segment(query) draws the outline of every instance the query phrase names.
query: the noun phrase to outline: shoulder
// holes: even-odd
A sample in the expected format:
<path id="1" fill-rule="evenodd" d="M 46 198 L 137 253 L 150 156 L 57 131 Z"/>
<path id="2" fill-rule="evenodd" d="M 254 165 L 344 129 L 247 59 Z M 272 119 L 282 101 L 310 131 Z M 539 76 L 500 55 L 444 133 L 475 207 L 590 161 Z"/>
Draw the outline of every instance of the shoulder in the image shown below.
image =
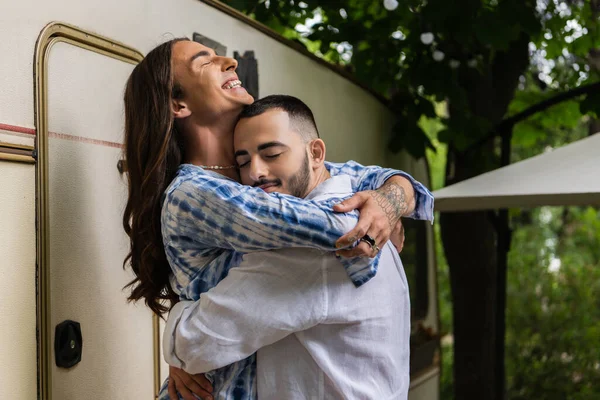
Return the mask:
<path id="1" fill-rule="evenodd" d="M 199 199 L 199 194 L 207 191 L 206 182 L 210 181 L 211 177 L 206 174 L 202 173 L 202 169 L 191 165 L 185 164 L 179 167 L 175 177 L 164 192 L 161 213 L 161 220 L 163 232 L 163 236 L 172 230 L 179 231 L 182 225 L 185 225 L 181 219 L 183 215 L 194 214 L 199 207 L 196 203 Z"/>
<path id="2" fill-rule="evenodd" d="M 164 192 L 163 199 L 163 207 L 179 206 L 183 202 L 190 202 L 202 206 L 220 199 L 228 199 L 236 194 L 239 190 L 239 183 L 228 178 L 222 176 L 211 171 L 205 171 L 201 168 L 189 164 L 185 164 L 180 167 L 175 177 Z"/>
<path id="3" fill-rule="evenodd" d="M 359 170 L 364 167 L 362 165 L 352 160 L 350 160 L 344 163 L 335 163 L 327 161 L 325 161 L 325 165 L 327 169 L 331 172 L 336 173 L 341 170 L 345 170 L 347 173 L 350 169 L 350 171 L 355 172 Z"/>
<path id="4" fill-rule="evenodd" d="M 218 178 L 213 176 L 205 171 L 201 168 L 188 164 L 184 164 L 179 167 L 175 177 L 166 189 L 165 194 L 167 198 L 171 197 L 179 192 L 188 192 L 195 191 L 204 187 L 213 184 L 219 180 Z"/>

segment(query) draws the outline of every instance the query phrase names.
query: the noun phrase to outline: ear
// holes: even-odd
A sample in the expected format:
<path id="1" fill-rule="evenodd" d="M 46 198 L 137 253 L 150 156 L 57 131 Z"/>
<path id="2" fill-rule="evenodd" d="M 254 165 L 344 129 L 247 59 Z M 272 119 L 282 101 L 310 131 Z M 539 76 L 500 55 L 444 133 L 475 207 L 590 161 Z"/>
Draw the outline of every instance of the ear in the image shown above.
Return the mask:
<path id="1" fill-rule="evenodd" d="M 322 166 L 325 160 L 326 154 L 326 147 L 324 142 L 320 139 L 314 139 L 309 144 L 309 149 L 312 161 L 313 168 Z"/>
<path id="2" fill-rule="evenodd" d="M 191 115 L 191 111 L 187 106 L 186 102 L 180 99 L 178 100 L 173 99 L 171 102 L 171 106 L 173 114 L 175 119 L 179 119 L 188 117 Z"/>

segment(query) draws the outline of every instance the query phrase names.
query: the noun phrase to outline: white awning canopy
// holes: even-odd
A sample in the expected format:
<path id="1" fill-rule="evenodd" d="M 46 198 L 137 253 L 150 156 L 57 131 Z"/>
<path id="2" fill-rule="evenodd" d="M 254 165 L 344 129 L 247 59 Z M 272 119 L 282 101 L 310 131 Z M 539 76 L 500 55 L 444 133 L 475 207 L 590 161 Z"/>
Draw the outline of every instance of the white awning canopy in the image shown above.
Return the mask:
<path id="1" fill-rule="evenodd" d="M 444 212 L 524 207 L 533 207 L 549 205 L 600 205 L 600 133 L 554 150 L 475 177 L 441 189 L 433 193 L 435 197 L 435 210 Z"/>

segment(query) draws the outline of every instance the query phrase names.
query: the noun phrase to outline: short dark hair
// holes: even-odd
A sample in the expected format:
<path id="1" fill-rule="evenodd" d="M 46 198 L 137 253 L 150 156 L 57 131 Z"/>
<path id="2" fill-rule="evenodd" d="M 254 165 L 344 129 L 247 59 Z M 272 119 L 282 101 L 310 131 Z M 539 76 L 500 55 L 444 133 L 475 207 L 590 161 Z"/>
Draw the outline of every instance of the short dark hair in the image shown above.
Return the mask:
<path id="1" fill-rule="evenodd" d="M 287 95 L 271 95 L 260 99 L 245 107 L 239 116 L 239 120 L 254 117 L 260 115 L 270 110 L 278 109 L 287 113 L 290 119 L 290 123 L 294 131 L 301 135 L 306 142 L 320 137 L 316 123 L 311 109 L 303 102 L 299 99 L 295 97 Z"/>

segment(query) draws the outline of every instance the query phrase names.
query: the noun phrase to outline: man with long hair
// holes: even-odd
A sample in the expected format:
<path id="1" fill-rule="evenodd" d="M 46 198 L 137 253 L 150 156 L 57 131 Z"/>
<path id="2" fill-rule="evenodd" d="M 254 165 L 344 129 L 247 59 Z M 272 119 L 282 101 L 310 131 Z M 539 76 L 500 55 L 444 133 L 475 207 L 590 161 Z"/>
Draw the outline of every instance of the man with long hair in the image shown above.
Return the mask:
<path id="1" fill-rule="evenodd" d="M 350 175 L 355 196 L 332 209 L 315 202 L 291 198 L 240 185 L 233 149 L 233 130 L 242 108 L 254 101 L 243 88 L 235 73 L 236 61 L 230 58 L 217 56 L 213 50 L 185 39 L 175 39 L 152 50 L 130 75 L 125 92 L 125 153 L 129 184 L 129 194 L 123 218 L 124 228 L 130 239 L 130 252 L 124 263 L 135 273 L 129 300 L 143 300 L 159 316 L 170 308 L 164 301 L 195 300 L 225 277 L 231 268 L 239 265 L 242 253 L 289 247 L 309 247 L 330 251 L 338 250 L 349 277 L 357 287 L 375 276 L 379 257 L 377 250 L 385 244 L 394 230 L 399 231 L 401 216 L 432 220 L 433 198 L 425 188 L 405 173 L 374 167 L 363 167 L 355 163 L 327 166 L 332 176 L 342 173 Z M 257 394 L 252 380 L 256 361 L 252 357 L 244 362 L 238 362 L 213 376 L 215 397 L 253 399 Z M 193 399 L 189 389 L 198 390 L 183 382 L 204 382 L 172 368 L 169 390 L 174 397 L 175 386 L 184 399 Z M 340 214 L 358 208 L 361 214 L 356 226 L 349 231 Z M 166 238 L 162 231 L 166 226 L 179 228 Z M 165 195 L 173 200 L 170 204 L 164 203 Z M 372 257 L 355 258 L 360 255 Z"/>

